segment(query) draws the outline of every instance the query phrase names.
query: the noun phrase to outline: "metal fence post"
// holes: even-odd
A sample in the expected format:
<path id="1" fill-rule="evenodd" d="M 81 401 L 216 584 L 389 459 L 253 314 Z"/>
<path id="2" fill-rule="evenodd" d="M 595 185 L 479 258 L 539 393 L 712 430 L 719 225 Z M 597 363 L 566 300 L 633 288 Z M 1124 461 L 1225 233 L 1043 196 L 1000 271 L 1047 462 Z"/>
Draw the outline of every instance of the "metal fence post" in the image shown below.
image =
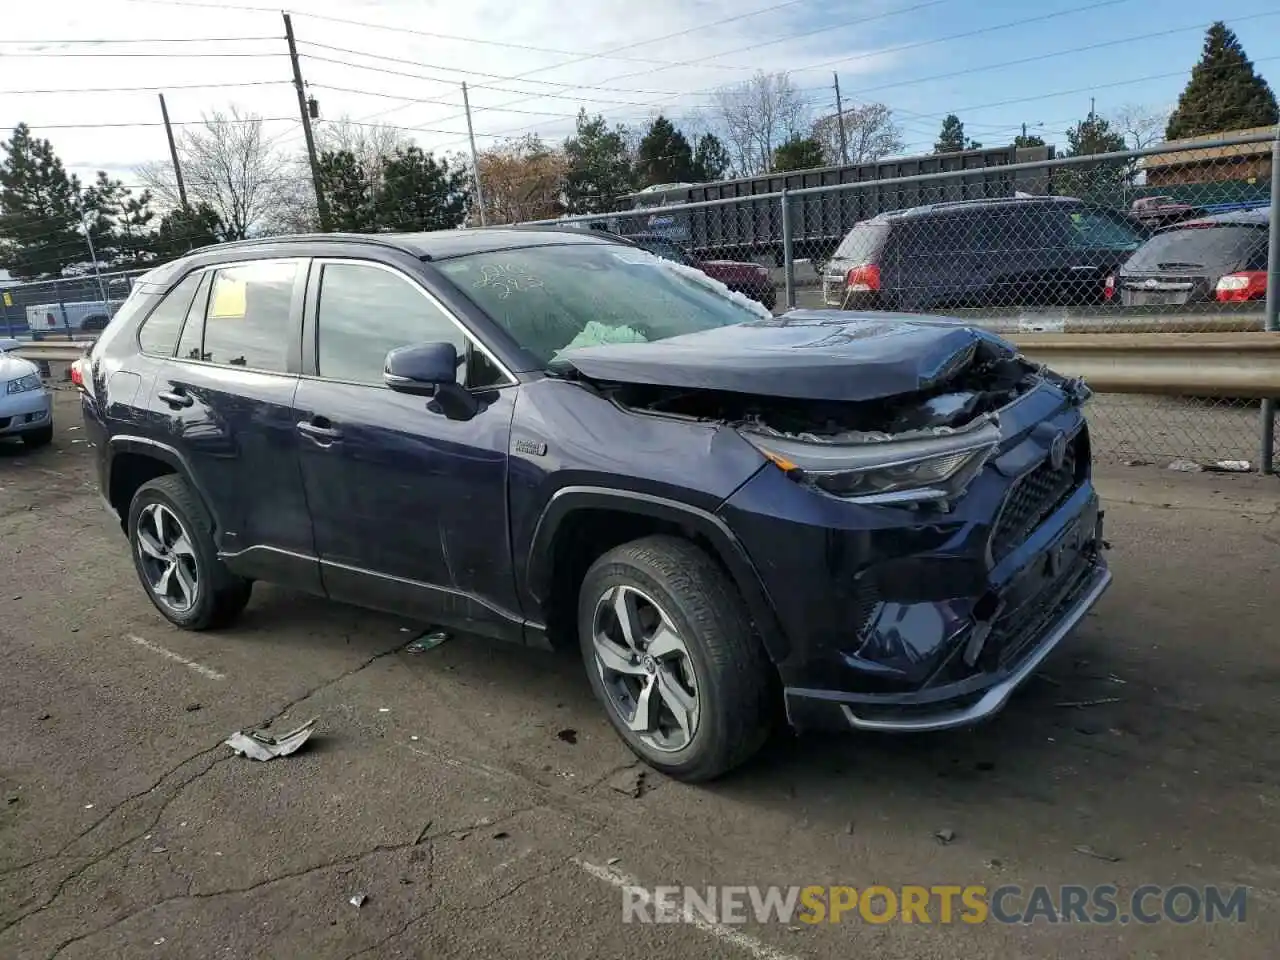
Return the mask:
<path id="1" fill-rule="evenodd" d="M 1269 248 L 1264 327 L 1267 331 L 1280 331 L 1280 126 L 1278 124 L 1271 154 Z M 1263 474 L 1274 473 L 1274 438 L 1276 403 L 1275 398 L 1265 398 L 1262 404 L 1260 430 L 1260 469 Z"/>
<path id="2" fill-rule="evenodd" d="M 794 256 L 789 191 L 784 188 L 781 192 L 780 198 L 782 225 L 782 239 L 784 259 L 784 279 L 785 303 L 788 310 L 796 307 L 794 268 Z"/>
<path id="3" fill-rule="evenodd" d="M 63 299 L 62 293 L 56 281 L 54 285 L 55 296 L 59 305 L 66 334 L 67 340 L 72 340 L 73 336 L 70 324 L 65 301 Z"/>

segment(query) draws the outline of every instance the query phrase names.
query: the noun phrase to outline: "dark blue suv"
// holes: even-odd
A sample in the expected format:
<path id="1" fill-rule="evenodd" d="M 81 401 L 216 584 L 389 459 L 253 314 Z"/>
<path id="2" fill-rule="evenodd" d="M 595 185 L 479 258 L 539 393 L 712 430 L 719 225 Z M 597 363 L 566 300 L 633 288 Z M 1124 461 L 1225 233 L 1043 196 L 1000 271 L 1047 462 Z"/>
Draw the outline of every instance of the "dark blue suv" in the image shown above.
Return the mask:
<path id="1" fill-rule="evenodd" d="M 383 236 L 323 235 L 240 242 L 201 250 L 150 272 L 75 371 L 103 494 L 125 530 L 147 596 L 170 622 L 195 631 L 229 623 L 245 606 L 257 579 L 451 628 L 536 646 L 580 645 L 591 683 L 622 738 L 647 763 L 684 780 L 710 779 L 751 756 L 784 706 L 792 727 L 931 731 L 989 717 L 1092 606 L 1109 583 L 1083 407 L 1088 388 L 1024 361 L 1005 341 L 952 320 L 800 310 L 779 317 L 693 270 L 590 232 L 494 229 Z"/>

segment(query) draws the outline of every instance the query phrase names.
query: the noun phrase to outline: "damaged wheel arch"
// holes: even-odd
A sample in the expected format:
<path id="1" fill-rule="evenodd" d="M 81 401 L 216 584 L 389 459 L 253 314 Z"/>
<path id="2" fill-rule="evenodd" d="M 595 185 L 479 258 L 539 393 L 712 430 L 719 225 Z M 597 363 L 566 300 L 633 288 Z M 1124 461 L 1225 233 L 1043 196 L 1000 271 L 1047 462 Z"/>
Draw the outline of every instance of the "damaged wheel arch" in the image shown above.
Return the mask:
<path id="1" fill-rule="evenodd" d="M 525 567 L 525 591 L 545 612 L 554 604 L 556 584 L 566 569 L 556 567 L 567 559 L 563 555 L 583 520 L 590 522 L 590 514 L 624 514 L 642 523 L 636 532 L 641 537 L 664 529 L 676 532 L 703 545 L 726 570 L 741 595 L 751 619 L 772 662 L 779 663 L 790 654 L 790 644 L 774 612 L 774 606 L 755 567 L 740 541 L 720 517 L 704 509 L 656 495 L 591 486 L 564 486 L 550 498 L 535 527 Z M 596 557 L 571 558 L 585 570 Z M 617 537 L 605 539 L 606 546 L 596 554 L 617 545 Z M 570 585 L 576 598 L 577 582 Z M 620 542 L 633 539 L 625 535 Z"/>

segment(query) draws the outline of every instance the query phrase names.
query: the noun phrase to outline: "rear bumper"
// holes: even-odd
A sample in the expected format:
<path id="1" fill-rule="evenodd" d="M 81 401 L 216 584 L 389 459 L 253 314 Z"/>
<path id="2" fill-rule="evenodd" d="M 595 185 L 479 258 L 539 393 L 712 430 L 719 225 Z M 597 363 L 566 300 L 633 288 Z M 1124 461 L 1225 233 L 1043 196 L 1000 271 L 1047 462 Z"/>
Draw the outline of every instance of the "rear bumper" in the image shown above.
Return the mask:
<path id="1" fill-rule="evenodd" d="M 1028 643 L 1021 657 L 1001 671 L 957 683 L 912 694 L 881 696 L 787 689 L 786 698 L 787 711 L 793 725 L 802 728 L 849 729 L 882 732 L 930 732 L 974 725 L 997 714 L 1006 704 L 1014 691 L 1029 679 L 1046 657 L 1065 639 L 1100 599 L 1111 583 L 1112 575 L 1100 557 L 1081 577 L 1070 596 L 1036 638 Z"/>

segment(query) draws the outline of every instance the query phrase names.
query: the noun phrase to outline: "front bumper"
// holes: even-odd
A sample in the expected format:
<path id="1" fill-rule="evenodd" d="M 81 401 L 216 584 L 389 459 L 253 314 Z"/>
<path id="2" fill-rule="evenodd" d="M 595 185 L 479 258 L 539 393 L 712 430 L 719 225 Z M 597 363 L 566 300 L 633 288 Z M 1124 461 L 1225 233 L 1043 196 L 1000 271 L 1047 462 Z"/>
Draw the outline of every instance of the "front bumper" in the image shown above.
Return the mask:
<path id="1" fill-rule="evenodd" d="M 52 422 L 52 397 L 46 389 L 40 389 L 12 395 L 0 394 L 0 436 L 14 436 L 34 430 L 47 428 Z"/>

